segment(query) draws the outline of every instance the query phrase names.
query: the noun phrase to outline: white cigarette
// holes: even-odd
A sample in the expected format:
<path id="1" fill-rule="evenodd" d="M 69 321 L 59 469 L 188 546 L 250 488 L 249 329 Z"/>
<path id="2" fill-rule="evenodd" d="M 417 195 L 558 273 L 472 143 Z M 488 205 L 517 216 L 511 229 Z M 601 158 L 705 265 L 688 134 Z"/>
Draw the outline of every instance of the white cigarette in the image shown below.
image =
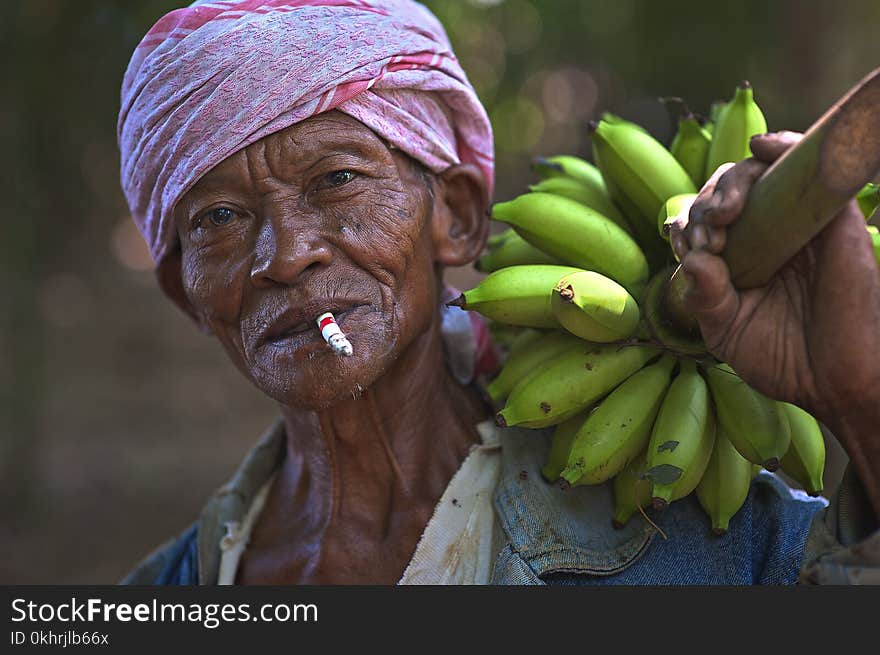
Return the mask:
<path id="1" fill-rule="evenodd" d="M 353 349 L 351 344 L 337 323 L 332 313 L 326 311 L 315 320 L 325 341 L 337 355 L 350 356 L 353 354 Z"/>

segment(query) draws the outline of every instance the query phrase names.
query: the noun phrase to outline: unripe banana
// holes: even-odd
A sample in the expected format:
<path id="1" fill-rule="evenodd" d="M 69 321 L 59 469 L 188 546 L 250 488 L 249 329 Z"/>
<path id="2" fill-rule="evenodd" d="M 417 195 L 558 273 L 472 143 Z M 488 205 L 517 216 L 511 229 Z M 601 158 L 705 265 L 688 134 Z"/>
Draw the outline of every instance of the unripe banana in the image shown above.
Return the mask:
<path id="1" fill-rule="evenodd" d="M 476 265 L 477 270 L 484 272 L 492 272 L 509 266 L 535 264 L 543 264 L 564 265 L 564 263 L 540 250 L 526 241 L 510 228 L 504 239 L 488 246 L 488 251 L 479 258 Z"/>
<path id="2" fill-rule="evenodd" d="M 675 358 L 667 353 L 656 363 L 643 368 L 629 377 L 600 402 L 596 409 L 577 427 L 575 436 L 570 448 L 565 469 L 561 473 L 561 477 L 569 484 L 599 484 L 618 474 L 639 452 L 643 451 L 651 435 L 651 429 L 669 384 L 671 372 L 675 364 Z"/>
<path id="3" fill-rule="evenodd" d="M 541 333 L 537 339 L 526 343 L 520 348 L 512 349 L 498 375 L 487 385 L 486 390 L 492 400 L 499 401 L 506 397 L 515 386 L 528 375 L 566 349 L 576 346 L 580 340 L 566 332 L 560 331 L 555 331 L 550 333 Z"/>
<path id="4" fill-rule="evenodd" d="M 701 187 L 706 180 L 705 175 L 706 163 L 710 145 L 713 136 L 702 127 L 694 114 L 687 114 L 679 120 L 677 132 L 670 145 L 670 152 L 686 171 L 697 188 Z"/>
<path id="5" fill-rule="evenodd" d="M 727 531 L 730 520 L 743 505 L 748 495 L 751 482 L 754 476 L 753 465 L 740 455 L 728 438 L 721 426 L 716 424 L 715 444 L 707 466 L 702 478 L 696 488 L 696 495 L 701 505 L 710 518 L 713 532 L 721 536 Z"/>
<path id="6" fill-rule="evenodd" d="M 737 87 L 732 100 L 722 109 L 714 130 L 707 158 L 704 179 L 708 179 L 720 165 L 729 162 L 738 162 L 751 156 L 749 145 L 752 136 L 767 133 L 766 120 L 760 108 L 754 99 L 753 90 L 747 81 Z"/>
<path id="7" fill-rule="evenodd" d="M 655 509 L 662 510 L 672 501 L 687 495 L 695 488 L 702 476 L 710 456 L 715 433 L 707 386 L 692 360 L 682 360 L 680 373 L 673 381 L 663 401 L 652 430 L 647 452 L 647 475 L 652 481 L 652 503 Z"/>
<path id="8" fill-rule="evenodd" d="M 705 367 L 706 377 L 716 409 L 719 422 L 730 440 L 741 455 L 752 463 L 761 465 L 768 470 L 775 471 L 790 445 L 790 429 L 777 402 L 768 398 L 748 385 L 726 364 Z"/>
<path id="9" fill-rule="evenodd" d="M 663 203 L 672 196 L 684 193 L 696 193 L 697 189 L 687 173 L 666 148 L 649 134 L 626 124 L 601 121 L 591 123 L 594 158 L 603 176 L 612 199 L 622 207 L 639 241 L 653 258 L 657 252 L 662 257 L 668 255 L 669 249 L 657 235 L 656 218 Z M 637 215 L 631 217 L 627 210 L 628 206 L 637 210 Z"/>
<path id="10" fill-rule="evenodd" d="M 542 337 L 554 333 L 551 331 L 540 330 L 533 328 L 516 328 L 517 332 L 509 342 L 507 350 L 508 355 L 513 352 L 525 349 L 528 344 L 539 342 Z"/>
<path id="11" fill-rule="evenodd" d="M 810 496 L 819 496 L 823 489 L 823 479 L 825 460 L 825 444 L 821 429 L 815 418 L 801 408 L 789 403 L 779 403 L 790 425 L 791 442 L 787 452 L 780 461 L 780 468 L 803 487 Z"/>
<path id="12" fill-rule="evenodd" d="M 523 265 L 504 268 L 490 274 L 475 287 L 465 292 L 458 298 L 448 303 L 449 306 L 457 306 L 470 311 L 476 311 L 490 319 L 512 325 L 541 328 L 557 328 L 561 327 L 552 312 L 551 305 L 552 290 L 559 278 L 565 275 L 580 270 L 574 267 L 546 265 Z"/>
<path id="13" fill-rule="evenodd" d="M 709 121 L 717 125 L 723 112 L 729 104 L 727 100 L 716 100 L 711 103 L 709 114 Z"/>
<path id="14" fill-rule="evenodd" d="M 541 250 L 573 266 L 596 271 L 614 279 L 633 293 L 638 293 L 648 279 L 648 264 L 643 253 L 632 237 L 611 220 L 578 202 L 554 194 L 530 192 L 509 201 L 496 204 L 492 210 L 493 218 L 511 224 L 524 239 Z"/>
<path id="15" fill-rule="evenodd" d="M 701 338 L 698 329 L 694 332 L 683 330 L 674 320 L 675 314 L 669 310 L 666 300 L 670 291 L 681 291 L 670 279 L 673 273 L 673 266 L 660 270 L 652 276 L 639 302 L 645 328 L 649 335 L 669 349 L 683 354 L 704 355 L 707 351 L 706 347 Z M 678 322 L 683 322 L 681 317 Z"/>
<path id="16" fill-rule="evenodd" d="M 880 185 L 871 183 L 863 187 L 856 196 L 857 203 L 866 220 L 869 219 L 880 204 Z"/>
<path id="17" fill-rule="evenodd" d="M 879 266 L 880 264 L 880 232 L 876 226 L 870 225 L 865 226 L 871 238 L 875 259 Z"/>
<path id="18" fill-rule="evenodd" d="M 612 523 L 616 529 L 622 529 L 637 510 L 651 505 L 651 481 L 644 477 L 646 466 L 646 451 L 642 451 L 639 455 L 630 462 L 614 479 L 614 490 L 615 508 Z"/>
<path id="19" fill-rule="evenodd" d="M 579 157 L 571 155 L 557 155 L 549 157 L 537 157 L 532 162 L 532 167 L 542 180 L 560 177 L 569 178 L 575 180 L 584 186 L 599 192 L 605 192 L 604 184 L 601 173 L 594 165 Z"/>
<path id="20" fill-rule="evenodd" d="M 501 427 L 516 426 L 531 428 L 540 428 L 559 424 L 598 400 L 639 369 L 657 352 L 655 348 L 640 346 L 599 345 L 582 342 L 575 347 L 566 349 L 516 385 L 510 394 L 503 409 L 496 414 L 496 421 Z"/>
<path id="21" fill-rule="evenodd" d="M 529 187 L 529 191 L 554 194 L 574 200 L 598 212 L 613 221 L 628 233 L 632 235 L 632 229 L 618 208 L 614 205 L 600 176 L 597 184 L 589 186 L 576 179 L 565 176 L 558 176 L 545 179 Z"/>
<path id="22" fill-rule="evenodd" d="M 574 439 L 590 412 L 588 410 L 579 413 L 555 427 L 546 461 L 541 473 L 543 478 L 549 482 L 556 482 L 559 478 L 562 471 L 566 467 L 569 455 Z"/>
<path id="23" fill-rule="evenodd" d="M 500 232 L 494 234 L 490 234 L 487 239 L 487 248 L 491 248 L 501 243 L 508 238 L 509 234 L 516 233 L 512 228 L 508 228 Z"/>
<path id="24" fill-rule="evenodd" d="M 714 131 L 722 111 L 727 105 L 727 101 L 722 100 L 718 100 L 711 103 L 710 108 L 709 116 L 705 123 L 703 123 L 703 129 L 707 131 L 712 136 L 714 136 Z"/>
<path id="25" fill-rule="evenodd" d="M 490 339 L 500 350 L 502 355 L 510 351 L 516 341 L 523 338 L 523 333 L 539 333 L 539 331 L 532 328 L 527 328 L 510 325 L 491 320 L 487 321 Z"/>
<path id="26" fill-rule="evenodd" d="M 551 308 L 557 320 L 567 331 L 585 340 L 596 342 L 610 342 L 622 340 L 633 334 L 640 320 L 639 305 L 623 286 L 603 275 L 592 271 L 580 271 L 576 273 L 563 276 L 554 287 L 551 299 Z"/>
<path id="27" fill-rule="evenodd" d="M 627 120 L 620 116 L 607 111 L 601 114 L 600 119 L 609 123 L 631 127 L 636 129 L 646 134 L 650 133 L 641 125 L 632 121 Z"/>
<path id="28" fill-rule="evenodd" d="M 669 241 L 669 237 L 672 223 L 679 214 L 684 210 L 690 208 L 698 194 L 688 193 L 690 194 L 679 194 L 668 199 L 662 206 L 657 218 L 657 226 L 659 234 L 664 240 Z"/>

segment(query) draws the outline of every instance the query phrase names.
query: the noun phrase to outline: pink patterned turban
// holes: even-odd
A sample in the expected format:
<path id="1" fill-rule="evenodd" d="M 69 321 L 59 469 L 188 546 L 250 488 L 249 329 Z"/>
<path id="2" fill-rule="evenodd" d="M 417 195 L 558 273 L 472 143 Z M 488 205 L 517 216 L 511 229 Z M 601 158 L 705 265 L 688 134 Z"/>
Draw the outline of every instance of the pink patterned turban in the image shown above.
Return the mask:
<path id="1" fill-rule="evenodd" d="M 123 80 L 118 128 L 122 186 L 133 216 L 157 263 L 175 247 L 177 239 L 171 216 L 176 203 L 199 178 L 230 155 L 268 135 L 322 112 L 335 109 L 351 116 L 436 173 L 460 162 L 475 164 L 485 173 L 491 191 L 493 180 L 492 134 L 487 115 L 452 50 L 442 25 L 425 7 L 411 0 L 240 0 L 200 2 L 168 13 L 151 28 L 135 50 Z"/>

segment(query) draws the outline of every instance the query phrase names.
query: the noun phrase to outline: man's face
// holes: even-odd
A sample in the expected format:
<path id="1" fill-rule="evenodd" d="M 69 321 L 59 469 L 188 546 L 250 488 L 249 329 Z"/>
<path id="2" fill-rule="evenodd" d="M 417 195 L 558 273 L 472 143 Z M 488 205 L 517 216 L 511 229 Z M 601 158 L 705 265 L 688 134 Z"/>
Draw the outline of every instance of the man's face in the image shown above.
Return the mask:
<path id="1" fill-rule="evenodd" d="M 200 179 L 176 206 L 175 221 L 181 243 L 181 274 L 184 291 L 195 314 L 221 342 L 237 367 L 267 394 L 283 404 L 309 409 L 320 409 L 358 393 L 380 377 L 416 337 L 427 330 L 437 311 L 437 284 L 431 234 L 432 195 L 405 155 L 391 152 L 369 128 L 342 113 L 332 112 L 314 117 L 267 137 L 229 157 Z M 324 311 L 331 311 L 354 347 L 351 358 L 334 355 L 322 338 L 314 320 Z"/>

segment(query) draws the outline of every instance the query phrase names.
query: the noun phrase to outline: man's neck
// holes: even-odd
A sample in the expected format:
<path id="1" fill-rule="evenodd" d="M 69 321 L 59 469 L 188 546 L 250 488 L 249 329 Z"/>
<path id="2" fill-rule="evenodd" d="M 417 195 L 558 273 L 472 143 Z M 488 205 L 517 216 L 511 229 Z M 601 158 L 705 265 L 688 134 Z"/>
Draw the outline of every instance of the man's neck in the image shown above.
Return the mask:
<path id="1" fill-rule="evenodd" d="M 304 518 L 309 530 L 321 533 L 354 530 L 364 538 L 383 540 L 407 524 L 427 517 L 472 445 L 480 440 L 474 424 L 486 416 L 475 394 L 452 380 L 445 364 L 439 327 L 436 323 L 404 352 L 388 372 L 358 397 L 343 400 L 328 410 L 310 413 L 283 408 L 287 439 L 287 456 L 282 473 L 281 491 L 300 508 L 312 508 Z"/>

